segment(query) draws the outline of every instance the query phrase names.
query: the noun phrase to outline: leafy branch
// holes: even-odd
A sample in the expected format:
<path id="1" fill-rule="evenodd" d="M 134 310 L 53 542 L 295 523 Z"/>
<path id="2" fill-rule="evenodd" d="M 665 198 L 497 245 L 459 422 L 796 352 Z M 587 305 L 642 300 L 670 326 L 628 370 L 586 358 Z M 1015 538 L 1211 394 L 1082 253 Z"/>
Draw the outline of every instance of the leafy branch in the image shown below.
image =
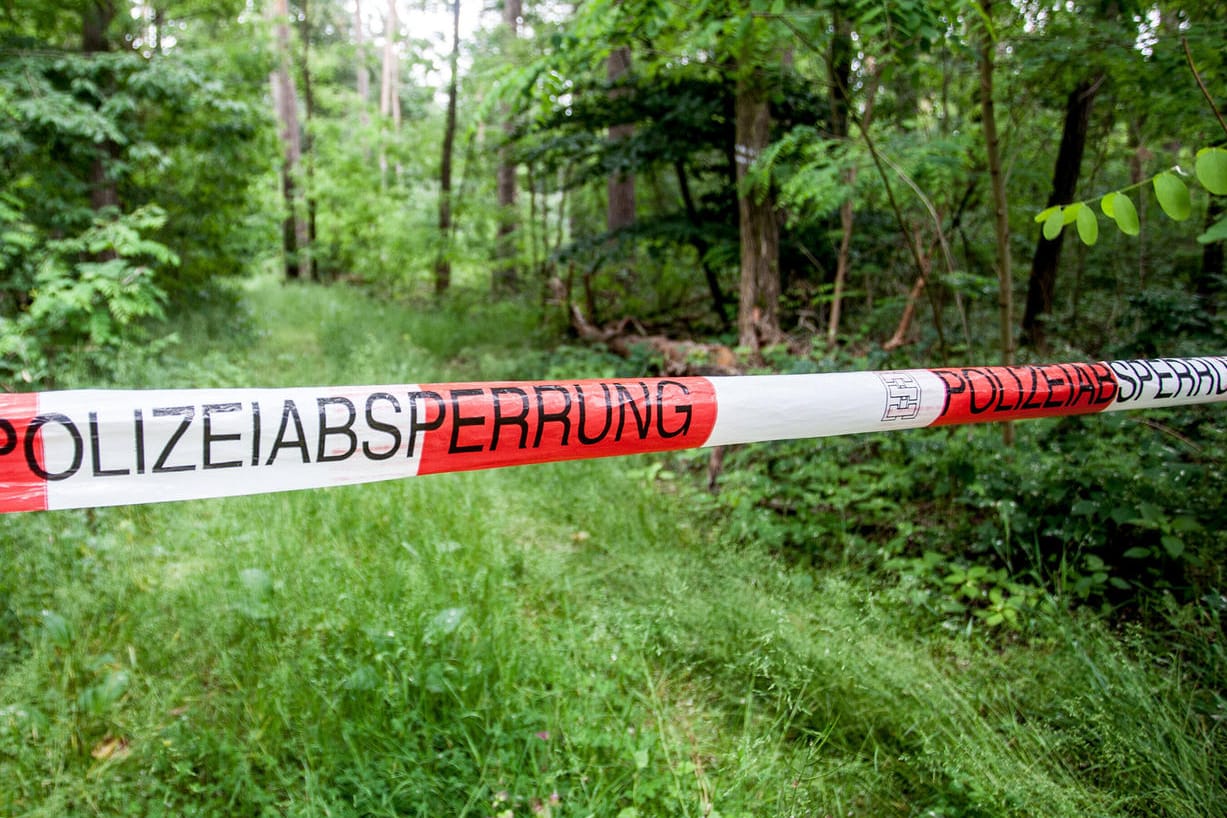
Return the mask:
<path id="1" fill-rule="evenodd" d="M 1140 230 L 1138 214 L 1129 192 L 1152 184 L 1159 206 L 1167 216 L 1176 221 L 1184 221 L 1190 217 L 1192 210 L 1190 191 L 1183 178 L 1188 174 L 1177 165 L 1138 183 L 1104 194 L 1099 200 L 1099 208 L 1125 235 L 1136 236 Z M 1042 231 L 1045 238 L 1054 240 L 1068 224 L 1074 224 L 1080 239 L 1087 245 L 1095 245 L 1099 235 L 1098 217 L 1091 205 L 1092 200 L 1081 200 L 1073 203 L 1048 207 L 1035 216 L 1035 221 L 1043 225 Z M 1207 147 L 1197 152 L 1194 174 L 1202 186 L 1213 195 L 1227 195 L 1227 148 Z M 1227 239 L 1227 218 L 1223 218 L 1198 237 L 1198 241 L 1205 244 Z"/>

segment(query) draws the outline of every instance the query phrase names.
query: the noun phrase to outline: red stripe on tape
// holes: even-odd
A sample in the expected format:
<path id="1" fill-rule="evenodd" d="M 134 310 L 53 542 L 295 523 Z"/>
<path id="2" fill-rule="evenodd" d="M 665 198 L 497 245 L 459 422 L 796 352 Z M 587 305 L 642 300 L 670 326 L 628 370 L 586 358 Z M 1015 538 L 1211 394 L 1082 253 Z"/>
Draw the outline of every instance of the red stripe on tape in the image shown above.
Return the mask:
<path id="1" fill-rule="evenodd" d="M 1107 363 L 1066 364 L 933 369 L 947 386 L 946 404 L 933 426 L 1094 413 L 1102 411 L 1112 404 L 1119 392 L 1118 381 Z"/>
<path id="2" fill-rule="evenodd" d="M 601 380 L 537 383 L 424 384 L 414 404 L 423 414 L 410 420 L 415 434 L 422 432 L 422 453 L 418 474 L 441 473 L 582 458 L 630 454 L 700 447 L 710 436 L 717 414 L 714 386 L 705 378 Z"/>
<path id="3" fill-rule="evenodd" d="M 43 463 L 42 439 L 37 426 L 31 434 L 29 427 L 38 415 L 38 395 L 34 393 L 0 394 L 0 509 L 7 511 L 45 510 L 47 506 L 47 482 L 32 471 L 27 462 Z"/>

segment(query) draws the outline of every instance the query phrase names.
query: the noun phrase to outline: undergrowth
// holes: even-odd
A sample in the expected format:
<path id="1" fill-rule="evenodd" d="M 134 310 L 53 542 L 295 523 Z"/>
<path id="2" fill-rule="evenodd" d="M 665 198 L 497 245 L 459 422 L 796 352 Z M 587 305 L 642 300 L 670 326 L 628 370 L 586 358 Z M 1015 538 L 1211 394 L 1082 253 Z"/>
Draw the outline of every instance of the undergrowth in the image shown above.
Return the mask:
<path id="1" fill-rule="evenodd" d="M 1053 564 L 1030 553 L 1061 522 L 1091 556 L 1115 546 L 1093 539 L 1109 512 L 1031 520 L 996 503 L 1010 484 L 1025 499 L 1032 485 L 1079 488 L 1078 465 L 1057 446 L 1031 468 L 1002 456 L 994 471 L 960 471 L 995 455 L 989 437 L 918 431 L 894 438 L 757 447 L 732 455 L 716 500 L 677 474 L 690 460 L 646 457 L 545 465 L 322 490 L 100 510 L 0 516 L 0 813 L 7 815 L 344 816 L 843 816 L 1224 815 L 1222 644 L 1217 609 L 1188 600 L 1176 583 L 1128 620 L 1069 604 L 1077 589 L 1051 584 Z M 176 339 L 130 352 L 111 369 L 117 386 L 298 385 L 608 374 L 609 360 L 540 354 L 530 324 L 468 303 L 421 313 L 336 288 L 280 287 L 262 280 L 240 294 L 241 312 L 184 318 Z M 1202 529 L 1179 532 L 1187 555 L 1202 554 L 1210 526 L 1191 475 L 1186 508 L 1140 478 L 1127 489 L 1173 518 L 1190 513 Z M 972 569 L 1009 572 L 1031 598 L 1014 625 L 988 623 L 994 577 Z M 1163 553 L 1113 561 L 1109 581 L 1126 559 L 1164 566 L 1163 530 L 1119 519 L 1110 534 Z M 1060 437 L 1063 430 L 1035 426 L 1036 440 Z M 953 585 L 986 589 L 986 596 L 950 593 Z M 929 465 L 889 470 L 888 461 Z"/>

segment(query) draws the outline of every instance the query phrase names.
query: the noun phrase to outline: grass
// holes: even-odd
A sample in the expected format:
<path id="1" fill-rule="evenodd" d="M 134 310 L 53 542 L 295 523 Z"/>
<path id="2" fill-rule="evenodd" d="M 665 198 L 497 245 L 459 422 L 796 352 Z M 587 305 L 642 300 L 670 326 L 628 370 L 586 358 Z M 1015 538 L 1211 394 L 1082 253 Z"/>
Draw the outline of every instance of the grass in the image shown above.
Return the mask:
<path id="1" fill-rule="evenodd" d="M 0 630 L 0 814 L 15 816 L 112 815 L 241 816 L 787 816 L 1225 815 L 1223 716 L 1207 718 L 1180 673 L 1143 633 L 1117 633 L 1092 616 L 1051 611 L 1022 639 L 975 639 L 946 631 L 909 605 L 907 592 L 870 577 L 787 566 L 765 548 L 730 544 L 717 522 L 688 515 L 690 489 L 654 479 L 656 458 L 628 458 L 435 477 L 335 489 L 127 508 L 0 517 Z M 262 280 L 243 293 L 243 322 L 184 317 L 177 346 L 134 353 L 115 367 L 120 384 L 174 386 L 405 382 L 460 378 L 532 377 L 541 363 L 528 324 L 513 311 L 405 310 L 338 288 L 282 287 Z"/>

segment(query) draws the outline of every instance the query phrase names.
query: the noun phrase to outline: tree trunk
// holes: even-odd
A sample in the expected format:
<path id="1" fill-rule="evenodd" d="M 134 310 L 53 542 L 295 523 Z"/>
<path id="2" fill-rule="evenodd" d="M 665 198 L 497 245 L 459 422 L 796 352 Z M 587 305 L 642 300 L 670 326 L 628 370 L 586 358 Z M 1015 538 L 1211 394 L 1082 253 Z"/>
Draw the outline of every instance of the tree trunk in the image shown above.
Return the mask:
<path id="1" fill-rule="evenodd" d="M 499 149 L 499 162 L 497 170 L 498 223 L 495 252 L 497 261 L 494 272 L 493 289 L 500 293 L 513 293 L 519 289 L 519 271 L 517 262 L 516 237 L 519 226 L 517 208 L 517 166 L 514 160 L 511 142 L 514 132 L 514 125 L 509 107 L 505 104 L 502 111 L 504 140 Z M 504 0 L 503 11 L 503 23 L 509 31 L 509 38 L 518 37 L 520 19 L 522 15 L 522 0 Z"/>
<path id="2" fill-rule="evenodd" d="M 1203 309 L 1212 314 L 1216 312 L 1216 296 L 1222 291 L 1224 270 L 1224 241 L 1217 241 L 1204 244 L 1200 273 L 1195 282 L 1195 291 L 1201 301 Z M 1205 225 L 1207 230 L 1218 222 L 1227 212 L 1227 197 L 1210 195 L 1208 204 Z"/>
<path id="3" fill-rule="evenodd" d="M 302 147 L 297 110 L 297 96 L 294 81 L 289 69 L 289 53 L 288 0 L 274 0 L 270 8 L 277 45 L 277 63 L 270 78 L 283 149 L 282 190 L 287 215 L 283 223 L 283 241 L 286 277 L 292 279 L 310 279 L 310 264 L 305 255 L 309 238 L 306 223 L 298 213 L 295 174 L 302 155 Z"/>
<path id="4" fill-rule="evenodd" d="M 96 212 L 106 208 L 119 206 L 119 196 L 115 181 L 110 174 L 110 164 L 118 157 L 119 147 L 113 140 L 107 139 L 98 144 L 90 165 L 89 186 L 91 208 Z M 110 47 L 107 32 L 117 12 L 113 0 L 93 0 L 84 6 L 82 18 L 82 52 L 88 54 L 110 51 Z M 107 250 L 100 260 L 116 257 L 113 250 Z"/>
<path id="5" fill-rule="evenodd" d="M 832 9 L 832 38 L 827 60 L 827 69 L 830 80 L 831 128 L 833 138 L 846 141 L 849 135 L 850 83 L 853 51 L 850 25 L 844 16 L 842 8 L 837 5 Z M 854 217 L 852 192 L 857 172 L 854 166 L 843 172 L 846 196 L 840 207 L 841 238 L 838 250 L 836 269 L 826 335 L 827 347 L 833 349 L 836 344 L 841 317 L 843 293 L 848 272 Z"/>
<path id="6" fill-rule="evenodd" d="M 395 43 L 398 24 L 396 12 L 395 0 L 388 0 L 385 27 L 385 38 L 381 77 L 380 112 L 385 125 L 390 119 L 394 135 L 399 131 L 400 121 L 400 107 L 398 83 L 399 75 L 399 66 Z M 386 147 L 381 144 L 379 160 L 381 187 L 386 189 L 388 181 L 388 167 Z"/>
<path id="7" fill-rule="evenodd" d="M 1104 79 L 1103 75 L 1080 83 L 1067 97 L 1064 127 L 1053 174 L 1052 191 L 1047 206 L 1072 203 L 1077 186 L 1093 102 Z M 1040 235 L 1033 258 L 1022 325 L 1022 343 L 1041 351 L 1048 350 L 1043 318 L 1053 311 L 1055 284 L 1064 231 L 1054 239 L 1050 240 Z"/>
<path id="8" fill-rule="evenodd" d="M 607 230 L 612 231 L 631 225 L 635 219 L 635 185 L 633 173 L 615 173 L 608 178 L 608 187 Z M 630 64 L 630 51 L 628 46 L 621 46 L 614 49 L 608 57 L 607 70 L 608 79 L 611 85 L 615 84 L 629 72 Z M 633 124 L 626 123 L 610 126 L 608 137 L 611 143 L 631 138 L 634 130 Z M 612 98 L 626 93 L 625 89 L 614 88 L 611 92 Z"/>
<path id="9" fill-rule="evenodd" d="M 307 254 L 306 263 L 312 268 L 307 277 L 319 272 L 315 267 L 312 255 L 317 240 L 317 217 L 318 203 L 315 195 L 314 174 L 314 158 L 312 124 L 315 108 L 310 63 L 310 43 L 312 35 L 308 0 L 300 0 L 301 15 L 300 26 L 300 35 L 302 42 L 302 54 L 301 75 L 303 90 L 304 115 L 302 145 L 306 187 L 305 191 Z"/>
<path id="10" fill-rule="evenodd" d="M 1001 160 L 993 96 L 994 46 L 989 32 L 985 31 L 980 51 L 979 92 L 986 153 L 992 190 L 998 278 L 999 326 L 1001 350 L 1001 364 L 1008 366 L 1014 364 L 1013 288 L 1008 204 Z M 1003 442 L 1008 446 L 1014 443 L 1013 426 L 1007 422 L 1003 427 Z M 986 1 L 983 5 L 984 16 L 991 19 L 991 2 Z"/>
<path id="11" fill-rule="evenodd" d="M 448 99 L 440 169 L 440 192 L 438 217 L 439 239 L 439 250 L 435 266 L 435 293 L 440 296 L 449 289 L 451 281 L 450 249 L 452 226 L 451 196 L 452 186 L 452 170 L 456 124 L 456 110 L 457 106 L 460 0 L 453 0 L 453 39 L 450 57 L 450 77 L 448 89 Z"/>
<path id="12" fill-rule="evenodd" d="M 746 180 L 749 168 L 768 144 L 770 119 L 765 85 L 760 71 L 750 70 L 737 83 L 735 102 L 735 133 L 738 186 L 739 230 L 741 258 L 738 324 L 740 345 L 748 349 L 752 358 L 758 357 L 762 346 L 776 343 L 782 339 L 778 319 L 778 304 L 780 291 L 778 226 L 769 192 L 759 197 Z"/>

